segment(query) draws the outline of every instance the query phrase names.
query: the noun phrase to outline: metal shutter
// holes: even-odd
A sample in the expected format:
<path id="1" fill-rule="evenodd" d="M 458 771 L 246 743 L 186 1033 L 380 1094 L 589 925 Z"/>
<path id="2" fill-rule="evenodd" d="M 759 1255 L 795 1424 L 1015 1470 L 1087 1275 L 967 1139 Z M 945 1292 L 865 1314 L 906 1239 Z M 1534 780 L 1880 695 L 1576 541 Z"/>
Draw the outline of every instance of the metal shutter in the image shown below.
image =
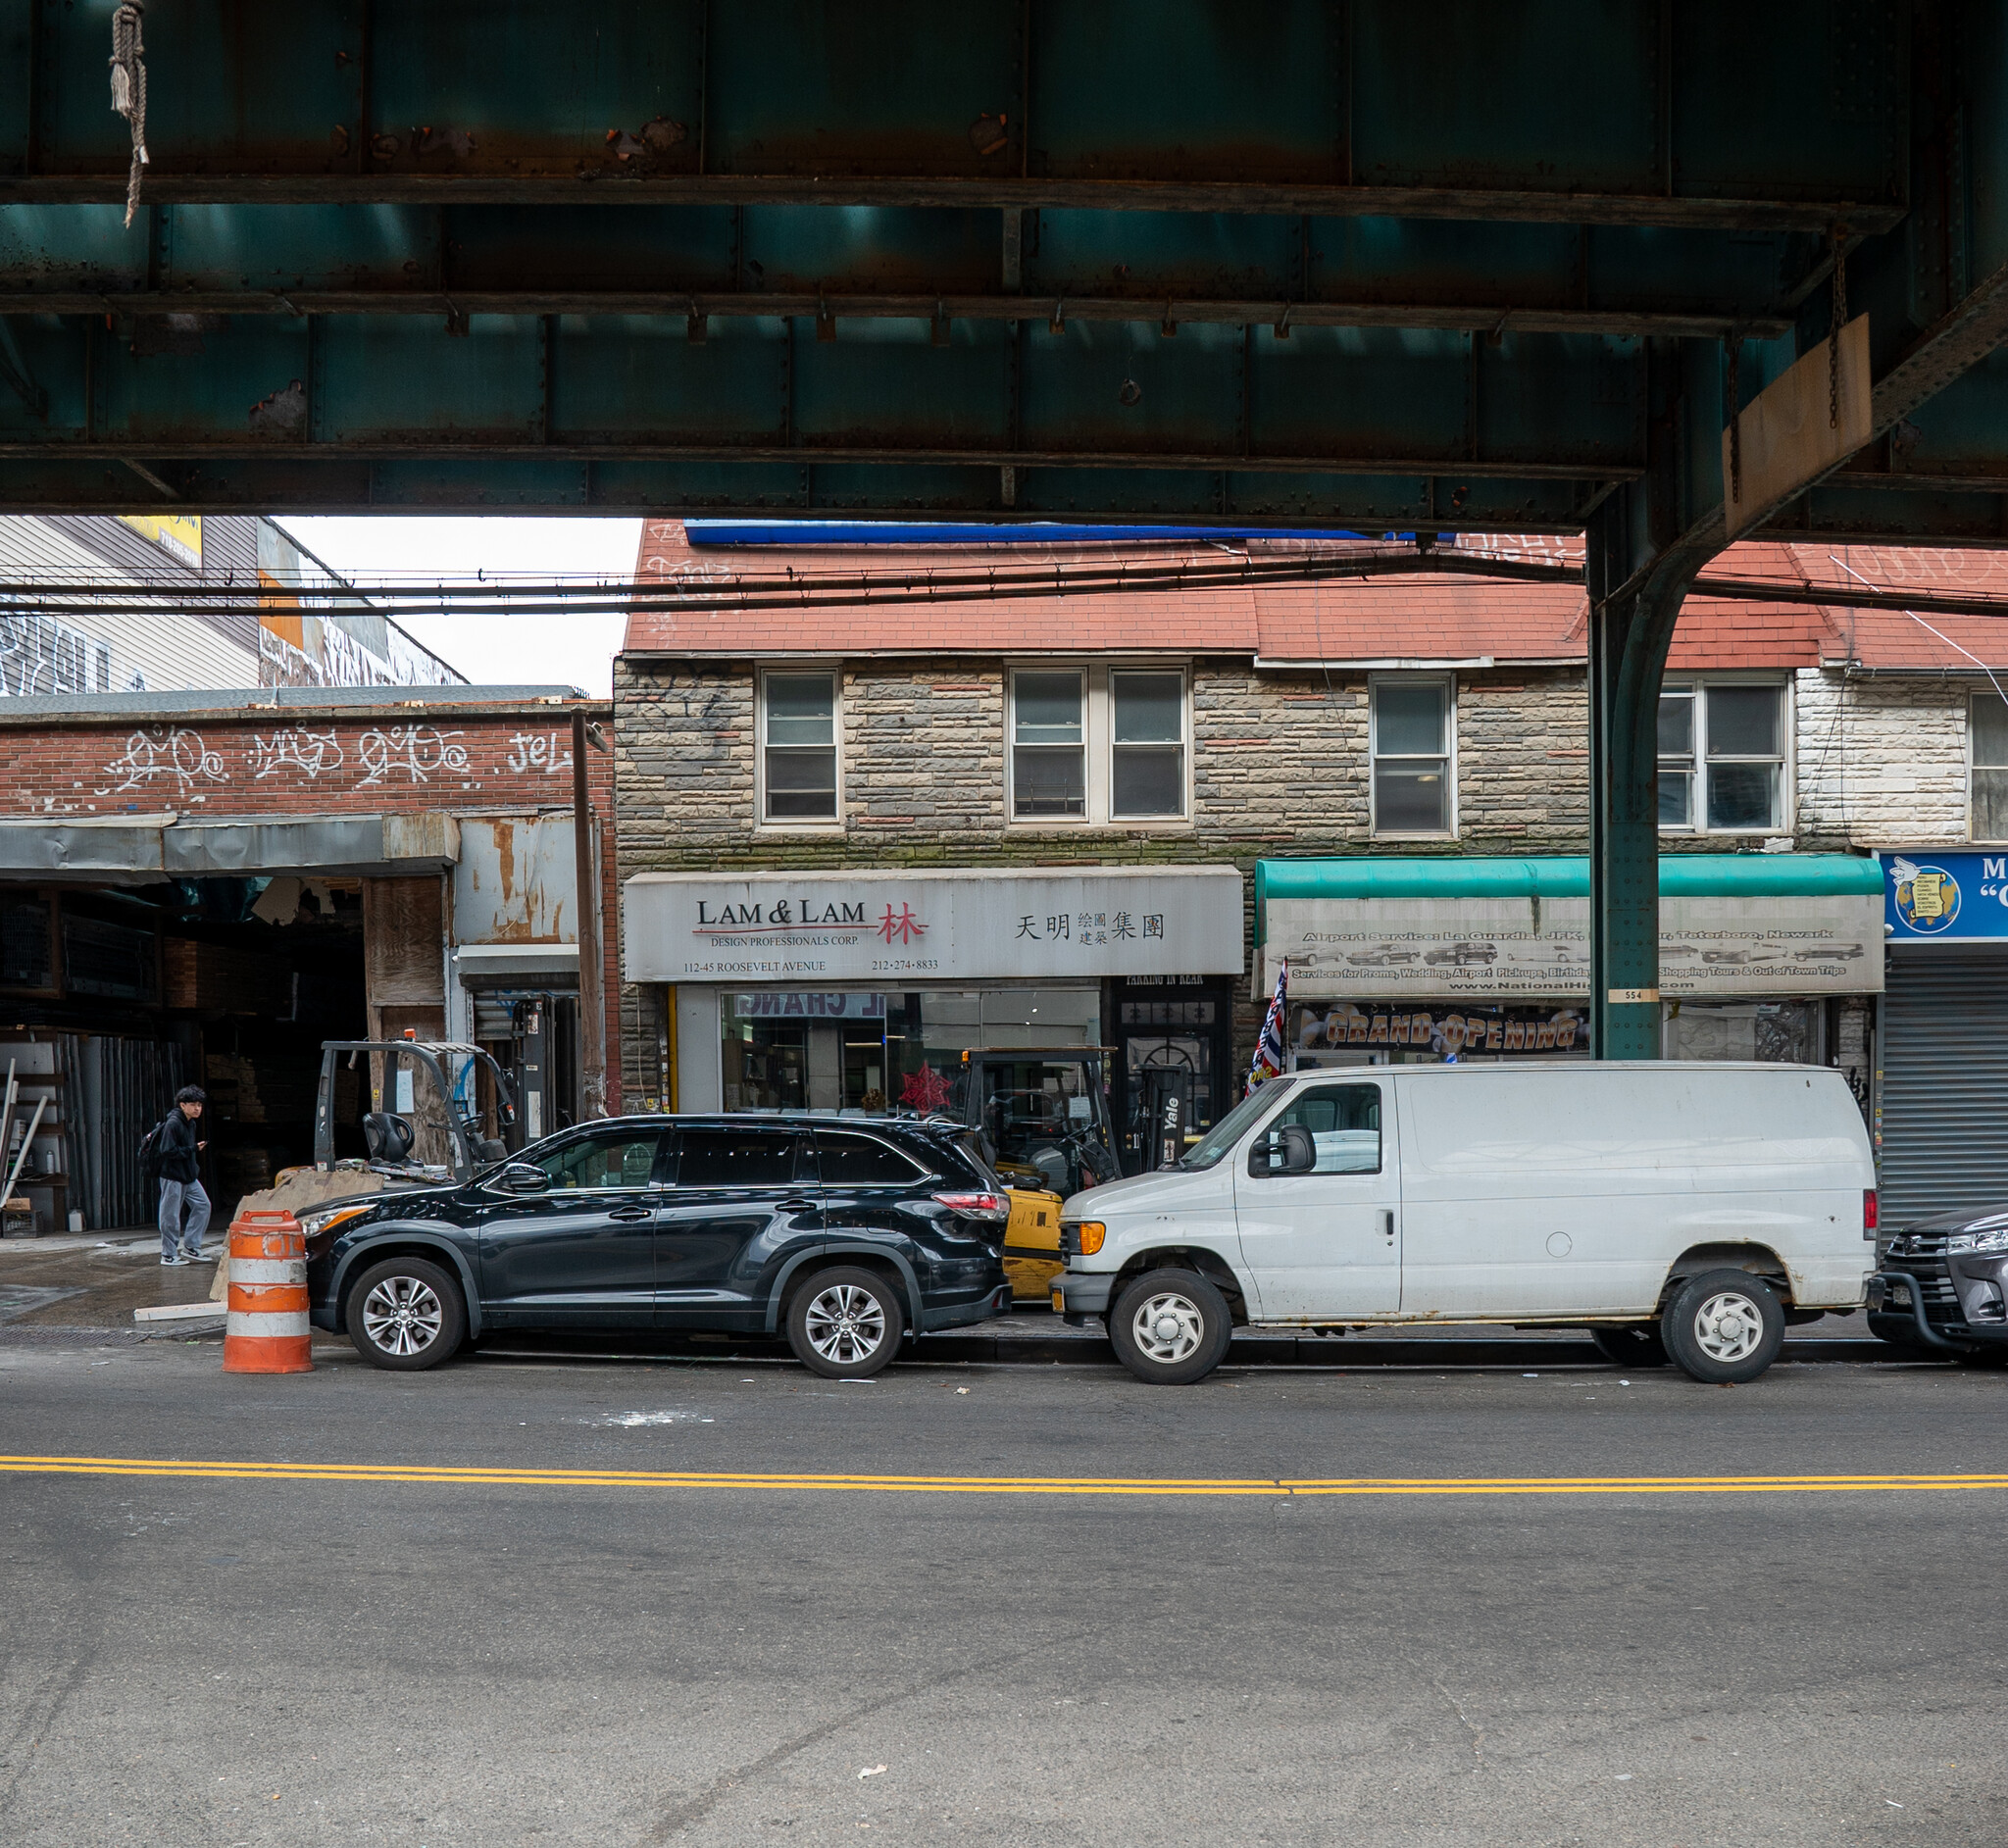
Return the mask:
<path id="1" fill-rule="evenodd" d="M 2008 955 L 1964 955 L 1950 950 L 1891 958 L 1884 1004 L 1882 1057 L 1882 1224 L 1890 1228 L 1950 1211 L 2008 1210 Z"/>

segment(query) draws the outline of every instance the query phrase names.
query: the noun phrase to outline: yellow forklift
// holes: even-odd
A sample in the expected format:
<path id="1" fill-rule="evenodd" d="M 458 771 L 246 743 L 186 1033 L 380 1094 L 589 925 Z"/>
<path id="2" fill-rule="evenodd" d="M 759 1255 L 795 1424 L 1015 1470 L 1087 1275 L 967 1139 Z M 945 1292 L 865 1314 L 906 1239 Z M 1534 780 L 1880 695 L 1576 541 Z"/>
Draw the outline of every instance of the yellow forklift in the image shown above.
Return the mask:
<path id="1" fill-rule="evenodd" d="M 1064 1198 L 1120 1176 L 1104 1077 L 1106 1049 L 1095 1047 L 972 1049 L 963 1053 L 958 1116 L 981 1135 L 990 1163 L 1013 1196 L 1002 1260 L 1017 1302 L 1050 1301 L 1050 1281 L 1065 1266 L 1059 1254 L 1059 1209 Z"/>

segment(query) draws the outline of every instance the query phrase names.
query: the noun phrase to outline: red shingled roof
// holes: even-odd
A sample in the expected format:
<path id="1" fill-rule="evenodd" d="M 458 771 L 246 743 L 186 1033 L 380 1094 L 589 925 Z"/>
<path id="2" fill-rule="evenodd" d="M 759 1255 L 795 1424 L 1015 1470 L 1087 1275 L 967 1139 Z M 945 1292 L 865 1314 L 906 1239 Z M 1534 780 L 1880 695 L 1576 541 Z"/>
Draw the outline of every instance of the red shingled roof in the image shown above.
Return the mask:
<path id="1" fill-rule="evenodd" d="M 1508 665 L 1584 660 L 1586 601 L 1581 586 L 1421 574 L 1379 578 L 1003 597 L 979 601 L 846 606 L 840 610 L 638 611 L 630 615 L 625 647 L 631 652 L 735 658 L 811 654 L 1003 654 L 1148 652 L 1245 655 L 1273 664 L 1493 663 Z M 991 568 L 1016 577 L 1036 567 L 1276 559 L 1307 551 L 1385 551 L 1366 542 L 1260 538 L 1212 543 L 1140 539 L 1135 545 L 929 545 L 731 549 L 692 548 L 678 520 L 646 523 L 635 575 L 639 584 L 685 583 L 698 596 L 745 576 L 859 574 L 860 578 Z M 1993 618 L 1914 618 L 1823 605 L 1750 601 L 1690 595 L 1670 651 L 1669 671 L 1811 667 L 1851 660 L 1885 669 L 1977 668 L 1961 647 L 1992 664 L 2008 657 L 2008 636 Z M 1710 567 L 1710 574 L 1813 587 L 1866 580 L 1871 588 L 2008 595 L 2008 557 L 1995 553 L 1759 541 L 1735 545 Z M 1468 535 L 1458 546 L 1465 554 L 1581 564 L 1581 541 L 1545 535 Z"/>

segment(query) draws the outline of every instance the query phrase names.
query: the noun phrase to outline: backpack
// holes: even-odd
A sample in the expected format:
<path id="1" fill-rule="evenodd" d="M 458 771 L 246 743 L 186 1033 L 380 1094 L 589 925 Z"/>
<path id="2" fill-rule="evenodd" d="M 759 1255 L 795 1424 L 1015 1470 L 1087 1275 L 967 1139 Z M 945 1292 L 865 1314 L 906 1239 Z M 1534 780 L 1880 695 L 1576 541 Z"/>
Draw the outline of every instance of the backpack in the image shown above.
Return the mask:
<path id="1" fill-rule="evenodd" d="M 138 1168 L 143 1180 L 150 1184 L 158 1183 L 161 1178 L 164 1152 L 163 1147 L 168 1121 L 164 1119 L 151 1128 L 141 1140 L 137 1149 Z"/>

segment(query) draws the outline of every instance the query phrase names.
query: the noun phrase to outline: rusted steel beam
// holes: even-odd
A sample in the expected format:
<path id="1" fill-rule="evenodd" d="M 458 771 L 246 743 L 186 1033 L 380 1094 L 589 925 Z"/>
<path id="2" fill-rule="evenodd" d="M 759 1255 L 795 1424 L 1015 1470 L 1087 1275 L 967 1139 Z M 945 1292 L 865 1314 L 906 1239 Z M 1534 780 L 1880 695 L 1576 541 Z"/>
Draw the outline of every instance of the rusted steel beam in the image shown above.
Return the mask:
<path id="1" fill-rule="evenodd" d="M 481 204 L 584 206 L 793 204 L 838 206 L 1084 210 L 1390 218 L 1701 229 L 1823 232 L 1838 221 L 1869 234 L 1892 229 L 1908 209 L 1902 203 L 1843 198 L 1778 199 L 1454 187 L 1337 186 L 1228 181 L 904 178 L 831 175 L 631 175 L 574 170 L 561 173 L 321 175 L 258 173 L 148 174 L 144 196 L 155 204 L 394 204 L 435 207 Z M 126 177 L 119 174 L 0 175 L 0 204 L 72 205 L 123 203 Z"/>
<path id="2" fill-rule="evenodd" d="M 136 316 L 242 314 L 284 316 L 330 314 L 447 316 L 455 314 L 644 316 L 682 315 L 709 318 L 817 318 L 827 309 L 834 320 L 1056 321 L 1170 325 L 1415 327 L 1444 331 L 1539 332 L 1704 338 L 1773 338 L 1791 330 L 1792 317 L 1732 313 L 1395 302 L 1332 302 L 1249 298 L 1215 299 L 943 294 L 786 293 L 653 290 L 553 290 L 530 287 L 506 291 L 267 289 L 144 291 L 19 290 L 0 292 L 0 315 L 107 313 Z"/>

